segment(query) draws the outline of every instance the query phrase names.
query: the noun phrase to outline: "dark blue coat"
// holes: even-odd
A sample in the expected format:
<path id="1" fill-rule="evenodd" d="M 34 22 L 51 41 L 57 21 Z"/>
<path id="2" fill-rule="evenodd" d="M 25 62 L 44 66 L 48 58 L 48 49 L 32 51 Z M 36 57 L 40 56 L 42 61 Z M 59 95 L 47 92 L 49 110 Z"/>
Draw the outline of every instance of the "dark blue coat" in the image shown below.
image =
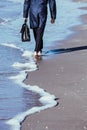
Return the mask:
<path id="1" fill-rule="evenodd" d="M 47 4 L 49 4 L 51 16 L 52 19 L 56 19 L 56 4 L 55 0 L 24 0 L 23 16 L 24 18 L 28 18 L 28 14 L 29 14 L 30 22 L 30 26 L 31 28 L 44 27 L 47 19 Z"/>

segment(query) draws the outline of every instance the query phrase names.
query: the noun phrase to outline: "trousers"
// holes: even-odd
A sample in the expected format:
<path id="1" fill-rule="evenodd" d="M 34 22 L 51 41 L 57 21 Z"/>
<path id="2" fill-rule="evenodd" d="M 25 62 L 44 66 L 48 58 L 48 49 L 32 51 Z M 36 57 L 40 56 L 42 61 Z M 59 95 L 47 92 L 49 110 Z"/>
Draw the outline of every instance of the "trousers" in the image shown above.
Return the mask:
<path id="1" fill-rule="evenodd" d="M 34 51 L 38 52 L 41 51 L 42 53 L 43 45 L 43 37 L 44 31 L 44 27 L 40 27 L 36 28 L 33 28 L 33 32 L 36 45 L 35 43 L 35 47 Z"/>

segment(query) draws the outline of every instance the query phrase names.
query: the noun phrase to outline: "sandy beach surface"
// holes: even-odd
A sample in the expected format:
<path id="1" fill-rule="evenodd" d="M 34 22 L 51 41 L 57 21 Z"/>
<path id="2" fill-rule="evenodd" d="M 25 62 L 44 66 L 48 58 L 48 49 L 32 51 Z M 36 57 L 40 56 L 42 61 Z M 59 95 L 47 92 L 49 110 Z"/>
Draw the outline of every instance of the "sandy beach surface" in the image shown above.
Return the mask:
<path id="1" fill-rule="evenodd" d="M 38 66 L 39 66 L 39 70 L 29 73 L 29 75 L 25 82 L 27 84 L 34 85 L 36 84 L 42 88 L 50 93 L 55 95 L 58 99 L 58 103 L 59 103 L 57 106 L 50 109 L 45 110 L 35 114 L 28 116 L 22 124 L 22 130 L 87 130 L 87 15 L 82 15 L 81 18 L 83 22 L 83 24 L 81 25 L 70 28 L 70 29 L 74 31 L 74 34 L 70 36 L 66 39 L 62 41 L 58 41 L 61 43 L 57 46 L 57 45 L 49 49 L 54 51 L 50 56 L 49 52 L 46 59 L 44 56 L 42 60 L 37 62 Z M 54 53 L 55 51 L 61 53 L 55 54 Z M 77 2 L 79 0 L 73 0 Z M 87 0 L 84 1 L 87 2 Z M 87 8 L 82 8 L 85 9 Z M 59 50 L 54 50 L 57 49 Z"/>

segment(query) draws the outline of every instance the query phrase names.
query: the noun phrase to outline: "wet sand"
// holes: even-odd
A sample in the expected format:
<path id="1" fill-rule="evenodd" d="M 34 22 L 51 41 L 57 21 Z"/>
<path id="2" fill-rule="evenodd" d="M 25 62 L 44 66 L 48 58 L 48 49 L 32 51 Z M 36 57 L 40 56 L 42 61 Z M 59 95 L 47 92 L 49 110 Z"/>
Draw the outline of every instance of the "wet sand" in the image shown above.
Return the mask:
<path id="1" fill-rule="evenodd" d="M 74 31 L 74 34 L 70 36 L 66 39 L 58 42 L 62 43 L 57 46 L 57 43 L 55 47 L 50 48 L 50 50 L 52 50 L 59 49 L 55 52 L 60 51 L 60 53 L 56 54 L 49 55 L 49 52 L 47 58 L 43 57 L 43 60 L 37 62 L 38 66 L 39 66 L 39 70 L 29 73 L 29 75 L 25 82 L 27 84 L 34 85 L 36 84 L 42 88 L 50 93 L 55 95 L 58 99 L 58 106 L 48 109 L 27 117 L 23 123 L 22 124 L 22 130 L 47 130 L 45 129 L 54 130 L 87 130 L 87 15 L 80 16 L 83 21 L 83 24 L 81 25 L 70 28 L 70 29 Z M 77 1 L 79 0 L 75 0 L 73 1 Z"/>

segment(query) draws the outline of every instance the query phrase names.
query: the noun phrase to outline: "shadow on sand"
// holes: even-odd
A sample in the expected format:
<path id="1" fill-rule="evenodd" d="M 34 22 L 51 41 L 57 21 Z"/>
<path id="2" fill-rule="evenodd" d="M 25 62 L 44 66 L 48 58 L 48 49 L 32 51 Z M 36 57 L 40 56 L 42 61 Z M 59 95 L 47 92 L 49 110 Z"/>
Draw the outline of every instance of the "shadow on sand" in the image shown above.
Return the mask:
<path id="1" fill-rule="evenodd" d="M 50 50 L 45 52 L 45 55 L 48 55 L 59 54 L 71 52 L 77 51 L 86 50 L 87 48 L 87 46 L 81 46 L 79 47 L 67 48 L 58 49 Z"/>

